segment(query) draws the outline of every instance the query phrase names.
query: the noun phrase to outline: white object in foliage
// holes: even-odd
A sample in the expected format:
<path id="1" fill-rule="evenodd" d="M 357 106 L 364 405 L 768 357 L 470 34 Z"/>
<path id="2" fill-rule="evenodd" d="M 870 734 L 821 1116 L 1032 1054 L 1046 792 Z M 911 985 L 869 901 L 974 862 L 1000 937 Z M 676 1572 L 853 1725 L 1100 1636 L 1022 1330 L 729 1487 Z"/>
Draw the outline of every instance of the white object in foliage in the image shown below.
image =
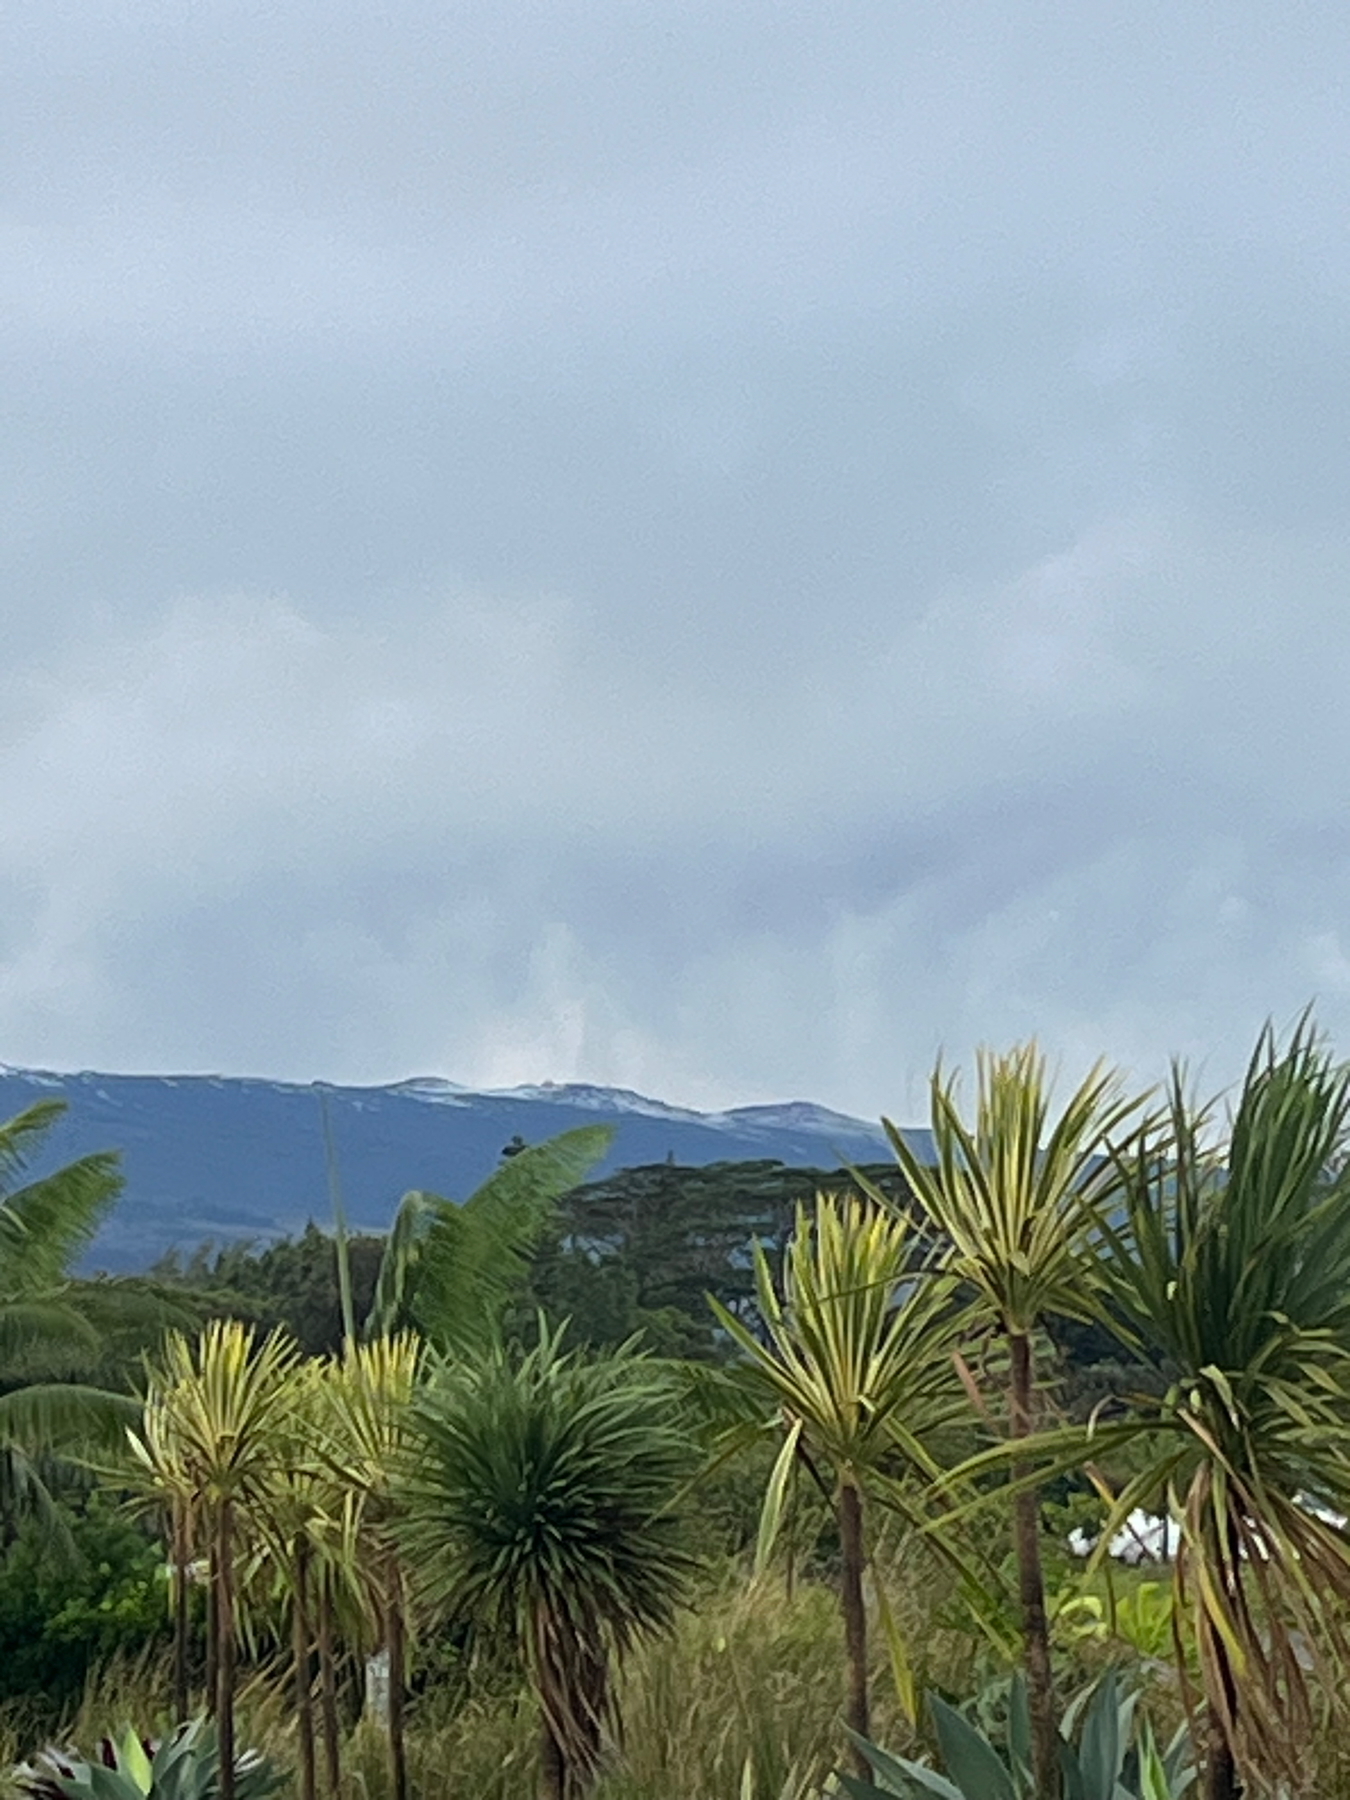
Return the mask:
<path id="1" fill-rule="evenodd" d="M 383 1729 L 387 1729 L 389 1725 L 390 1703 L 390 1656 L 386 1647 L 367 1658 L 365 1666 L 365 1713 Z"/>
<path id="2" fill-rule="evenodd" d="M 1124 1526 L 1112 1538 L 1108 1552 L 1112 1559 L 1134 1566 L 1146 1563 L 1171 1561 L 1179 1545 L 1180 1529 L 1174 1520 L 1149 1514 L 1137 1508 L 1129 1516 Z M 1074 1555 L 1086 1557 L 1096 1549 L 1098 1539 L 1079 1528 L 1075 1528 L 1068 1535 L 1068 1546 Z"/>

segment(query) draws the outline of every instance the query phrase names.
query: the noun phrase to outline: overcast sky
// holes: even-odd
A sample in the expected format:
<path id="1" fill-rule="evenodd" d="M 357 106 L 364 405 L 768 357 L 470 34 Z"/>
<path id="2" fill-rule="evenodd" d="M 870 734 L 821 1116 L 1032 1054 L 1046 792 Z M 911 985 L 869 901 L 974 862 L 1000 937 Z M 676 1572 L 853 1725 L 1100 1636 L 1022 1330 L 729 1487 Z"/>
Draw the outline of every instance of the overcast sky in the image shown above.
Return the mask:
<path id="1" fill-rule="evenodd" d="M 473 0 L 9 0 L 0 16 L 0 584 L 0 1060 L 20 1064 L 382 1081 L 427 1072 L 478 1085 L 585 1078 L 702 1106 L 796 1097 L 914 1118 L 931 1058 L 1036 1033 L 1068 1070 L 1102 1052 L 1152 1079 L 1175 1051 L 1228 1080 L 1266 1014 L 1285 1021 L 1306 1001 L 1350 1053 L 1350 12 L 1341 0 L 1213 5 L 955 0 L 945 5 Z"/>

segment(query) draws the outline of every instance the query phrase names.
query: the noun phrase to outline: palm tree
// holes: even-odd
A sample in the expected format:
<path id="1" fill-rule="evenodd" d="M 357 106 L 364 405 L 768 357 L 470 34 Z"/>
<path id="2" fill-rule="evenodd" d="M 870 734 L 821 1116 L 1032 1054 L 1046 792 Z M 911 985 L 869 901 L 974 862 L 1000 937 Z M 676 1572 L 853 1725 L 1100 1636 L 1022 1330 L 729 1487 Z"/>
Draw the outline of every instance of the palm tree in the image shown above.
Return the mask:
<path id="1" fill-rule="evenodd" d="M 210 1553 L 213 1638 L 214 1704 L 219 1736 L 222 1800 L 234 1800 L 234 1695 L 236 1630 L 235 1542 L 241 1515 L 264 1505 L 284 1444 L 291 1375 L 299 1354 L 287 1335 L 275 1330 L 259 1343 L 252 1328 L 229 1319 L 208 1324 L 195 1342 L 173 1332 L 152 1366 L 139 1429 L 127 1433 L 145 1490 L 160 1492 L 180 1525 L 185 1517 L 201 1521 Z M 183 1546 L 176 1530 L 175 1556 L 181 1558 Z"/>
<path id="2" fill-rule="evenodd" d="M 931 1081 L 931 1124 L 936 1156 L 933 1166 L 921 1160 L 890 1120 L 882 1121 L 912 1193 L 949 1249 L 947 1268 L 976 1295 L 977 1308 L 1005 1341 L 1009 1357 L 1008 1432 L 1013 1441 L 1028 1439 L 1034 1429 L 1036 1381 L 1035 1332 L 1047 1317 L 1097 1317 L 1090 1258 L 1107 1206 L 1120 1185 L 1116 1164 L 1105 1152 L 1110 1137 L 1142 1102 L 1121 1097 L 1118 1078 L 1100 1063 L 1088 1074 L 1052 1123 L 1045 1058 L 1033 1043 L 1000 1055 L 980 1052 L 975 1123 L 967 1127 L 958 1109 L 956 1083 L 938 1067 Z M 1033 1773 L 1040 1800 L 1053 1800 L 1059 1786 L 1058 1733 L 1040 1547 L 1038 1497 L 1025 1460 L 1016 1467 L 1014 1531 L 1032 1731 Z"/>
<path id="3" fill-rule="evenodd" d="M 661 1366 L 628 1347 L 593 1356 L 562 1352 L 557 1338 L 544 1329 L 536 1349 L 517 1357 L 498 1347 L 438 1369 L 415 1403 L 416 1450 L 405 1466 L 400 1496 L 409 1564 L 423 1572 L 429 1597 L 455 1617 L 474 1622 L 512 1641 L 538 1696 L 541 1716 L 541 1795 L 544 1800 L 576 1800 L 596 1773 L 605 1729 L 617 1724 L 611 1663 L 641 1637 L 669 1624 L 692 1567 L 673 1504 L 691 1468 L 690 1440 L 671 1381 Z"/>
<path id="4" fill-rule="evenodd" d="M 88 1155 L 36 1179 L 24 1180 L 30 1163 L 67 1109 L 61 1100 L 43 1100 L 0 1125 L 0 1388 L 0 1446 L 19 1459 L 64 1440 L 87 1444 L 90 1435 L 107 1438 L 134 1409 L 98 1387 L 78 1384 L 69 1377 L 97 1369 L 106 1351 L 105 1327 L 117 1316 L 112 1304 L 129 1297 L 120 1283 L 73 1283 L 69 1266 L 92 1239 L 123 1186 L 119 1160 L 113 1152 Z M 30 1480 L 24 1485 L 39 1504 L 47 1497 L 44 1485 Z"/>
<path id="5" fill-rule="evenodd" d="M 461 1205 L 419 1190 L 405 1195 L 388 1238 L 367 1330 L 369 1334 L 387 1333 L 402 1327 L 414 1327 L 440 1351 L 478 1350 L 494 1336 L 505 1308 L 527 1271 L 529 1257 L 559 1198 L 578 1185 L 607 1152 L 615 1136 L 611 1126 L 578 1127 L 537 1145 L 513 1150 L 482 1186 Z"/>
<path id="6" fill-rule="evenodd" d="M 760 1561 L 772 1546 L 790 1475 L 800 1456 L 833 1472 L 833 1504 L 841 1542 L 841 1599 L 849 1672 L 847 1723 L 862 1738 L 870 1733 L 864 1576 L 867 1560 L 864 1501 L 870 1489 L 884 1484 L 892 1499 L 897 1489 L 885 1476 L 896 1465 L 931 1477 L 938 1472 L 928 1441 L 962 1409 L 949 1355 L 955 1343 L 951 1281 L 916 1263 L 913 1234 L 907 1219 L 856 1198 L 819 1195 L 812 1218 L 802 1207 L 783 1259 L 783 1294 L 780 1300 L 763 1249 L 755 1246 L 756 1283 L 766 1338 L 763 1342 L 716 1300 L 709 1301 L 720 1323 L 745 1354 L 754 1382 L 774 1405 L 785 1436 L 767 1487 L 760 1533 Z"/>
<path id="7" fill-rule="evenodd" d="M 1267 1027 L 1251 1060 L 1225 1143 L 1214 1141 L 1175 1073 L 1166 1117 L 1121 1160 L 1127 1218 L 1108 1235 L 1104 1265 L 1114 1314 L 1135 1348 L 1156 1362 L 1161 1398 L 1143 1396 L 1110 1434 L 1149 1446 L 1148 1460 L 1120 1494 L 1105 1539 L 1134 1506 L 1165 1496 L 1181 1528 L 1175 1578 L 1179 1613 L 1189 1608 L 1199 1651 L 1209 1717 L 1206 1791 L 1210 1800 L 1233 1800 L 1242 1762 L 1253 1775 L 1299 1786 L 1311 1719 L 1305 1660 L 1309 1650 L 1350 1653 L 1350 1538 L 1327 1515 L 1350 1511 L 1350 1072 L 1335 1066 L 1305 1016 L 1283 1050 Z"/>

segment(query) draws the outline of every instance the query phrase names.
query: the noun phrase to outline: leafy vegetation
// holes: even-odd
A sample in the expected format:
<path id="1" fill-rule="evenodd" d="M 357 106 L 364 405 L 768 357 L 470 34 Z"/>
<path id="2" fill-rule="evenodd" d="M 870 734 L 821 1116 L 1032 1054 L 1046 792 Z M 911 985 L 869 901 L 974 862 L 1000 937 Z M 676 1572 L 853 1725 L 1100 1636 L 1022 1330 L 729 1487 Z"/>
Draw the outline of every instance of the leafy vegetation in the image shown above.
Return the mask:
<path id="1" fill-rule="evenodd" d="M 934 1726 L 945 1776 L 924 1762 L 890 1754 L 866 1740 L 857 1740 L 872 1778 L 840 1777 L 851 1800 L 920 1800 L 931 1794 L 949 1800 L 1028 1800 L 1036 1791 L 1032 1721 L 1026 1684 L 1020 1673 L 1012 1679 L 1004 1743 L 998 1746 L 963 1714 L 936 1696 L 932 1702 Z M 1121 1691 L 1112 1668 L 1064 1716 L 1057 1735 L 1057 1761 L 1068 1800 L 1181 1800 L 1196 1779 L 1187 1729 L 1183 1726 L 1162 1752 L 1146 1719 L 1136 1731 L 1138 1690 Z"/>
<path id="2" fill-rule="evenodd" d="M 558 1800 L 791 1800 L 936 1794 L 947 1800 L 1172 1800 L 1197 1784 L 1205 1800 L 1349 1797 L 1350 1533 L 1350 1079 L 1305 1019 L 1284 1042 L 1264 1033 L 1230 1114 L 1195 1105 L 1179 1072 L 1152 1112 L 1098 1069 L 1058 1108 L 1034 1046 L 981 1059 L 969 1118 L 953 1077 L 934 1074 L 931 1167 L 892 1129 L 896 1167 L 821 1175 L 761 1164 L 689 1172 L 668 1164 L 584 1183 L 606 1137 L 588 1130 L 511 1153 L 463 1206 L 414 1192 L 384 1242 L 309 1231 L 290 1245 L 206 1253 L 135 1283 L 73 1283 L 67 1266 L 116 1190 L 116 1161 L 101 1157 L 25 1187 L 21 1163 L 56 1118 L 49 1108 L 0 1127 L 0 1672 L 14 1761 L 44 1741 L 107 1747 L 28 1776 L 48 1798 L 247 1800 L 254 1777 L 311 1800 L 409 1800 L 437 1790 Z M 1110 1543 L 1140 1508 L 1168 1514 L 1181 1545 L 1172 1565 L 1113 1570 Z"/>

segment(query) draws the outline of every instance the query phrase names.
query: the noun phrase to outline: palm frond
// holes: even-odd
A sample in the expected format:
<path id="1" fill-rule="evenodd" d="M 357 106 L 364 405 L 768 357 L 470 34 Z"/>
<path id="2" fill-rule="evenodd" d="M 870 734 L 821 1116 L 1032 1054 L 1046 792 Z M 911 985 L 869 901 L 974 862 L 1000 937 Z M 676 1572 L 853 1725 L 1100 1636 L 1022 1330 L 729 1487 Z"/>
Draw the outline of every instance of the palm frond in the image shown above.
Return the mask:
<path id="1" fill-rule="evenodd" d="M 462 1206 L 421 1191 L 406 1196 L 399 1210 L 380 1273 L 372 1319 L 373 1329 L 387 1331 L 399 1324 L 414 1324 L 442 1350 L 469 1348 L 490 1332 L 525 1274 L 528 1256 L 552 1214 L 555 1201 L 576 1186 L 606 1153 L 614 1137 L 611 1126 L 579 1127 L 510 1157 Z"/>

